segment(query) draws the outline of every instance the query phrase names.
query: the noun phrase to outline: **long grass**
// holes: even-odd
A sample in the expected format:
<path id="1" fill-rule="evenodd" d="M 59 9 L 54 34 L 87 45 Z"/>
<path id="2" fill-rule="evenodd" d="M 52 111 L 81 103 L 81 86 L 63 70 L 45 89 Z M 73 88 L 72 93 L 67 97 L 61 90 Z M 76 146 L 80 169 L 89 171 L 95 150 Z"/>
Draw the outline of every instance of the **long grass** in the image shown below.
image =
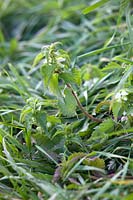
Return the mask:
<path id="1" fill-rule="evenodd" d="M 18 0 L 0 0 L 0 199 L 23 200 L 43 200 L 47 199 L 52 200 L 87 200 L 91 199 L 96 200 L 124 200 L 133 199 L 133 99 L 133 69 L 132 65 L 133 61 L 133 51 L 132 38 L 133 34 L 132 25 L 133 21 L 131 15 L 132 7 L 129 0 L 123 1 L 102 1 L 98 4 L 93 0 L 89 1 L 85 0 L 57 0 L 34 1 Z M 62 42 L 61 48 L 68 52 L 70 59 L 69 73 L 75 68 L 80 71 L 81 81 L 79 86 L 73 85 L 74 90 L 84 109 L 95 117 L 102 119 L 102 122 L 95 122 L 87 118 L 77 106 L 75 115 L 71 117 L 63 115 L 59 108 L 58 102 L 58 98 L 54 95 L 45 87 L 44 82 L 45 77 L 41 70 L 43 66 L 43 60 L 33 67 L 35 57 L 48 45 L 55 42 Z M 60 89 L 64 90 L 61 80 Z M 85 15 L 82 13 L 89 13 Z"/>

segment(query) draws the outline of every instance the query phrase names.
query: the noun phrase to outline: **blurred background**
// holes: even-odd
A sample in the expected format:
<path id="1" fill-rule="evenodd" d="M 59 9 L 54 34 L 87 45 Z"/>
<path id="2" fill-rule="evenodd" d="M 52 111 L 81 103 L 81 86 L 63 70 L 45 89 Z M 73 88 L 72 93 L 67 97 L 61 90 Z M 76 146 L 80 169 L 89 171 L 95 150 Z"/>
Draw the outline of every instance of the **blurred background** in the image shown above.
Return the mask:
<path id="1" fill-rule="evenodd" d="M 35 56 L 40 50 L 44 45 L 57 41 L 63 42 L 63 48 L 68 50 L 73 61 L 77 56 L 90 51 L 101 48 L 105 45 L 107 46 L 108 41 L 113 45 L 121 42 L 128 41 L 128 33 L 125 23 L 125 18 L 122 11 L 120 15 L 120 1 L 113 0 L 107 3 L 103 6 L 97 9 L 93 12 L 86 15 L 82 13 L 83 9 L 89 5 L 96 2 L 95 0 L 72 0 L 74 1 L 68 0 L 27 0 L 0 0 L 0 64 L 2 69 L 9 62 L 11 62 L 20 65 L 24 65 L 23 67 L 29 68 Z M 79 60 L 79 65 L 88 62 L 95 63 L 100 60 L 102 61 L 107 59 L 101 59 L 103 54 L 100 54 L 100 56 L 91 57 L 84 59 Z M 117 49 L 113 49 L 109 52 L 105 53 L 104 52 L 104 57 L 111 59 L 114 55 L 119 54 L 121 49 Z M 126 47 L 123 47 L 123 51 L 127 51 Z M 124 22 L 120 23 L 121 19 Z M 113 35 L 115 31 L 115 36 Z"/>

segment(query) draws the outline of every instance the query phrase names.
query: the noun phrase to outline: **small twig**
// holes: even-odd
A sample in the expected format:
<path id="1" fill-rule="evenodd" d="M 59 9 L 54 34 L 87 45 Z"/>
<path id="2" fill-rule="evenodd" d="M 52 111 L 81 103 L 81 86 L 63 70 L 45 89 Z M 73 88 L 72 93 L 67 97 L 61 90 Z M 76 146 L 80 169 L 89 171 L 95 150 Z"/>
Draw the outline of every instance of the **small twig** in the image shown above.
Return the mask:
<path id="1" fill-rule="evenodd" d="M 71 85 L 70 84 L 66 84 L 69 89 L 71 89 L 71 92 L 74 97 L 75 98 L 79 108 L 80 108 L 80 109 L 84 114 L 86 116 L 90 119 L 97 122 L 102 122 L 103 120 L 102 119 L 98 119 L 94 117 L 86 111 L 80 102 L 78 98 Z"/>

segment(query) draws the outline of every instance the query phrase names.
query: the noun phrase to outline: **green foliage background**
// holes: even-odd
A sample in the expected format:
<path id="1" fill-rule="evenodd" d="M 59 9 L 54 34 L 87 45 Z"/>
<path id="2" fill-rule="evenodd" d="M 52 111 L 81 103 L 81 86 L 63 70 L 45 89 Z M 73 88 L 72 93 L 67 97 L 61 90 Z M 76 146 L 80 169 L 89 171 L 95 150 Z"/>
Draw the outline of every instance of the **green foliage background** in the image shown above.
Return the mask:
<path id="1" fill-rule="evenodd" d="M 0 199 L 22 200 L 33 199 L 38 200 L 53 199 L 59 200 L 104 199 L 111 200 L 118 199 L 124 200 L 133 199 L 133 128 L 133 31 L 132 2 L 129 0 L 108 1 L 110 0 L 89 1 L 85 0 L 44 0 L 46 1 L 24 0 L 0 0 L 0 151 Z M 102 121 L 97 122 L 90 119 L 84 115 L 71 91 L 76 95 L 84 110 L 94 117 Z"/>

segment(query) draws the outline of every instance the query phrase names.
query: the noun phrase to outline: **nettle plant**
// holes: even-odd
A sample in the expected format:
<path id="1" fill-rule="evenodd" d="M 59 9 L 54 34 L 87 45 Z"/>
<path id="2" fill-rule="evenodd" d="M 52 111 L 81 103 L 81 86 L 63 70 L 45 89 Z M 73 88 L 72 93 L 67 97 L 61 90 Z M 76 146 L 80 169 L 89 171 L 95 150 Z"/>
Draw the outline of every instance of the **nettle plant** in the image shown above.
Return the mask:
<path id="1" fill-rule="evenodd" d="M 41 73 L 43 77 L 45 89 L 50 91 L 52 95 L 56 96 L 56 97 L 58 101 L 58 106 L 60 111 L 63 115 L 68 117 L 72 117 L 76 115 L 76 108 L 78 107 L 83 113 L 86 117 L 92 120 L 97 122 L 101 122 L 103 120 L 94 117 L 85 110 L 80 101 L 75 91 L 77 88 L 81 86 L 81 81 L 82 83 L 80 69 L 74 67 L 70 67 L 70 58 L 67 52 L 62 49 L 57 49 L 57 45 L 61 44 L 57 42 L 50 45 L 46 46 L 43 47 L 41 53 L 38 54 L 35 59 L 33 65 L 33 66 L 37 65 L 41 60 Z"/>
<path id="2" fill-rule="evenodd" d="M 113 61 L 108 64 L 102 69 L 97 69 L 102 76 L 97 81 L 89 92 L 93 97 L 97 96 L 96 106 L 92 105 L 95 99 L 91 102 L 91 112 L 94 108 L 98 117 L 95 117 L 87 111 L 81 103 L 80 99 L 77 94 L 77 91 L 85 92 L 83 83 L 84 81 L 82 74 L 83 70 L 86 74 L 88 66 L 84 66 L 80 68 L 75 67 L 71 67 L 70 58 L 67 52 L 59 48 L 60 43 L 54 43 L 43 47 L 41 52 L 36 57 L 34 61 L 33 66 L 39 65 L 45 88 L 45 93 L 48 98 L 57 101 L 54 101 L 57 106 L 57 112 L 54 113 L 57 117 L 55 123 L 59 123 L 62 127 L 65 126 L 64 122 L 62 119 L 62 115 L 70 119 L 66 124 L 66 129 L 69 133 L 63 131 L 63 135 L 68 139 L 68 145 L 66 141 L 65 143 L 68 148 L 69 142 L 80 144 L 81 148 L 76 148 L 72 154 L 68 158 L 63 160 L 55 172 L 54 179 L 56 181 L 61 178 L 64 182 L 70 176 L 70 172 L 76 163 L 86 165 L 103 169 L 105 168 L 104 160 L 100 158 L 95 153 L 93 161 L 90 159 L 92 155 L 83 152 L 88 152 L 89 148 L 92 150 L 97 149 L 103 145 L 107 145 L 104 143 L 107 139 L 117 135 L 117 136 L 132 132 L 132 109 L 131 111 L 132 103 L 132 76 L 133 68 L 131 64 L 125 64 L 122 68 L 120 63 Z M 45 123 L 50 122 L 50 113 L 44 114 L 43 116 L 43 120 L 38 120 L 42 118 L 42 114 L 37 120 L 37 110 L 35 110 L 34 116 L 38 122 L 42 121 L 40 125 L 47 134 Z M 71 120 L 72 117 L 79 117 L 79 108 L 87 119 L 87 120 L 82 123 L 86 124 L 86 129 L 81 126 L 77 129 L 78 124 L 75 124 L 76 119 Z M 58 128 L 53 135 L 47 133 L 48 137 L 54 139 L 62 133 Z M 84 145 L 81 141 L 85 139 Z M 88 118 L 90 123 L 87 122 Z"/>
<path id="3" fill-rule="evenodd" d="M 97 144 L 104 143 L 107 138 L 111 138 L 116 135 L 119 135 L 133 131 L 132 127 L 133 121 L 133 102 L 132 98 L 133 90 L 132 86 L 133 76 L 132 78 L 133 70 L 132 63 L 124 63 L 112 61 L 109 63 L 102 69 L 97 69 L 100 75 L 96 83 L 94 83 L 90 90 L 86 94 L 91 96 L 91 99 L 89 107 L 85 105 L 85 99 L 82 94 L 82 96 L 78 97 L 77 93 L 83 94 L 86 89 L 84 85 L 83 70 L 87 75 L 88 66 L 84 66 L 80 68 L 70 66 L 70 58 L 67 52 L 57 47 L 61 44 L 59 43 L 54 43 L 43 47 L 41 52 L 37 55 L 34 61 L 33 66 L 39 65 L 41 73 L 45 88 L 45 94 L 46 98 L 53 101 L 57 110 L 54 114 L 55 117 L 58 117 L 63 126 L 62 116 L 66 117 L 71 123 L 71 128 L 73 125 L 73 118 L 81 119 L 84 115 L 88 121 L 83 121 L 87 124 L 85 130 L 80 130 L 78 135 L 82 137 L 88 135 L 88 139 L 86 142 L 95 146 Z M 47 132 L 47 127 L 51 113 L 41 113 L 40 106 L 38 111 L 38 108 L 34 110 L 34 116 L 35 120 L 39 126 L 41 126 L 44 131 Z M 96 117 L 89 113 L 88 114 L 88 110 L 95 111 Z M 81 116 L 79 110 L 84 114 Z M 42 121 L 42 115 L 46 115 L 43 117 Z M 50 136 L 49 134 L 46 135 Z"/>

